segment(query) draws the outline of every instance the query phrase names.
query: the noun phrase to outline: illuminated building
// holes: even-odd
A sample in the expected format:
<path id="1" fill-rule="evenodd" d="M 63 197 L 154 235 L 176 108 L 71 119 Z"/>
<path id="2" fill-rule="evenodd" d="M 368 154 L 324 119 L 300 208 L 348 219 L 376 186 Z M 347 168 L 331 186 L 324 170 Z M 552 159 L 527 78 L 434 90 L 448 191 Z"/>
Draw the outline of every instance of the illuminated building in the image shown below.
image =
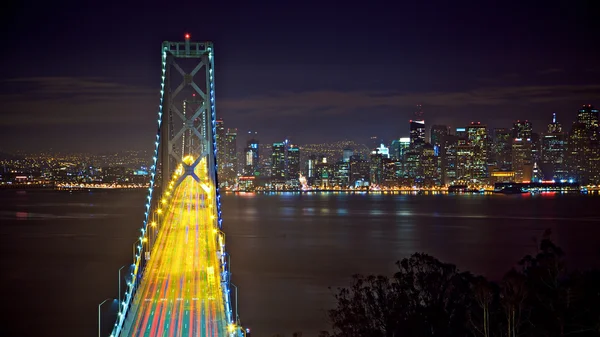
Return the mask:
<path id="1" fill-rule="evenodd" d="M 513 171 L 495 171 L 490 173 L 490 182 L 493 183 L 510 182 L 514 182 L 515 180 L 515 172 Z"/>
<path id="2" fill-rule="evenodd" d="M 370 164 L 368 161 L 361 159 L 361 157 L 357 155 L 353 155 L 350 159 L 350 184 L 354 187 L 361 187 L 368 186 L 370 173 Z"/>
<path id="3" fill-rule="evenodd" d="M 334 167 L 334 173 L 335 183 L 339 186 L 345 188 L 349 186 L 350 182 L 350 158 L 347 162 L 342 160 L 337 163 Z"/>
<path id="4" fill-rule="evenodd" d="M 593 105 L 588 104 L 583 106 L 578 112 L 577 117 L 577 123 L 580 123 L 586 126 L 586 128 L 590 129 L 594 128 L 598 128 L 599 124 L 599 113 L 598 109 L 595 109 Z"/>
<path id="5" fill-rule="evenodd" d="M 444 138 L 443 142 L 441 160 L 441 177 L 443 185 L 447 185 L 456 180 L 457 176 L 456 168 L 458 139 L 458 137 L 453 135 L 449 135 Z"/>
<path id="6" fill-rule="evenodd" d="M 456 180 L 463 182 L 467 182 L 473 180 L 473 169 L 474 149 L 472 145 L 468 141 L 463 139 L 458 139 L 456 147 Z"/>
<path id="7" fill-rule="evenodd" d="M 223 166 L 223 175 L 222 179 L 228 184 L 232 184 L 235 180 L 237 176 L 238 170 L 238 164 L 237 137 L 237 129 L 233 128 L 234 129 L 227 129 L 225 136 L 225 142 L 224 146 L 225 150 L 225 158 Z"/>
<path id="8" fill-rule="evenodd" d="M 512 138 L 514 139 L 518 138 L 525 139 L 531 139 L 532 137 L 533 129 L 532 127 L 532 123 L 526 120 L 524 121 L 517 120 L 513 125 L 512 132 Z"/>
<path id="9" fill-rule="evenodd" d="M 457 129 L 456 127 L 455 133 L 456 137 L 460 138 L 461 139 L 467 139 L 467 132 L 466 128 L 462 127 L 458 127 Z"/>
<path id="10" fill-rule="evenodd" d="M 226 133 L 223 120 L 218 118 L 215 125 L 216 131 L 215 135 L 216 137 L 216 148 L 217 152 L 216 161 L 218 169 L 219 178 L 219 185 L 224 186 L 230 185 L 229 184 L 228 180 L 235 179 L 235 176 L 231 177 L 231 168 L 229 167 L 227 150 L 226 147 L 227 140 Z"/>
<path id="11" fill-rule="evenodd" d="M 439 184 L 438 163 L 438 158 L 435 154 L 433 145 L 428 143 L 423 146 L 422 151 L 420 158 L 420 172 L 419 176 L 422 178 L 422 182 L 424 186 L 430 187 Z"/>
<path id="12" fill-rule="evenodd" d="M 411 185 L 420 180 L 421 176 L 421 161 L 420 163 L 421 152 L 415 149 L 411 149 L 404 154 L 403 167 L 405 182 L 411 184 Z"/>
<path id="13" fill-rule="evenodd" d="M 562 131 L 562 126 L 561 124 L 557 122 L 557 116 L 556 112 L 553 112 L 552 116 L 552 121 L 549 125 L 548 123 L 547 133 L 551 134 L 555 134 L 563 132 Z"/>
<path id="14" fill-rule="evenodd" d="M 391 187 L 396 186 L 398 182 L 397 171 L 397 162 L 389 158 L 384 157 L 382 163 L 383 168 L 381 185 Z"/>
<path id="15" fill-rule="evenodd" d="M 271 181 L 274 183 L 284 183 L 286 179 L 286 157 L 285 144 L 281 142 L 279 143 L 273 143 L 272 147 L 271 164 Z"/>
<path id="16" fill-rule="evenodd" d="M 434 125 L 431 127 L 430 134 L 430 143 L 434 146 L 436 146 L 441 147 L 443 144 L 443 138 L 449 135 L 449 127 L 445 125 Z"/>
<path id="17" fill-rule="evenodd" d="M 419 146 L 424 144 L 425 142 L 425 121 L 423 120 L 410 120 L 410 139 L 411 145 L 415 146 Z"/>
<path id="18" fill-rule="evenodd" d="M 410 138 L 408 137 L 402 137 L 397 140 L 392 141 L 390 152 L 390 155 L 392 159 L 399 160 L 403 160 L 404 156 L 404 153 L 409 150 L 410 146 Z"/>
<path id="19" fill-rule="evenodd" d="M 327 188 L 331 186 L 334 180 L 334 166 L 328 163 L 326 156 L 321 156 L 315 165 L 315 185 L 320 188 Z"/>
<path id="20" fill-rule="evenodd" d="M 244 158 L 245 166 L 244 170 L 246 175 L 250 175 L 250 176 L 259 174 L 259 141 L 253 138 L 249 140 L 248 139 L 246 148 L 244 150 Z"/>
<path id="21" fill-rule="evenodd" d="M 377 148 L 375 150 L 385 158 L 390 158 L 389 148 L 384 145 L 385 144 L 379 144 L 381 145 Z"/>
<path id="22" fill-rule="evenodd" d="M 493 162 L 498 169 L 503 170 L 512 170 L 512 136 L 510 131 L 504 128 L 496 128 L 494 130 L 492 152 L 493 150 Z"/>
<path id="23" fill-rule="evenodd" d="M 488 144 L 488 136 L 487 127 L 479 122 L 472 122 L 467 128 L 467 135 L 469 143 L 472 148 L 473 156 L 471 160 L 470 174 L 470 178 L 480 180 L 487 178 L 487 168 L 488 156 L 487 152 Z"/>
<path id="24" fill-rule="evenodd" d="M 287 151 L 287 169 L 286 176 L 287 180 L 291 180 L 294 184 L 299 181 L 300 171 L 300 148 L 296 145 L 289 145 Z"/>
<path id="25" fill-rule="evenodd" d="M 350 160 L 350 158 L 354 153 L 352 149 L 344 149 L 343 152 L 343 159 L 342 157 L 343 162 L 349 162 Z"/>
<path id="26" fill-rule="evenodd" d="M 569 174 L 569 178 L 573 178 L 577 181 L 583 184 L 596 184 L 600 183 L 600 139 L 598 123 L 598 110 L 588 104 L 579 109 L 577 115 L 577 122 L 573 123 L 572 128 L 568 136 L 567 165 Z"/>
<path id="27" fill-rule="evenodd" d="M 565 155 L 567 151 L 567 140 L 566 136 L 562 131 L 561 123 L 560 125 L 556 119 L 556 113 L 553 113 L 552 123 L 548 124 L 547 132 L 542 135 L 541 140 L 541 157 L 540 164 L 545 180 L 554 180 L 558 181 L 568 179 L 568 172 L 566 165 Z"/>
<path id="28" fill-rule="evenodd" d="M 380 153 L 377 148 L 370 154 L 370 181 L 371 185 L 380 185 L 383 180 L 383 164 L 384 154 Z"/>
<path id="29" fill-rule="evenodd" d="M 532 145 L 531 139 L 515 138 L 512 144 L 512 166 L 515 173 L 515 182 L 531 181 L 532 177 L 533 164 L 532 161 L 532 153 L 531 149 Z"/>
<path id="30" fill-rule="evenodd" d="M 311 155 L 307 161 L 307 177 L 309 180 L 315 178 L 316 176 L 315 168 L 317 160 L 317 158 L 315 155 Z"/>
<path id="31" fill-rule="evenodd" d="M 540 135 L 537 133 L 533 132 L 532 135 L 531 139 L 532 145 L 532 163 L 539 163 L 541 160 L 541 146 L 542 141 Z"/>

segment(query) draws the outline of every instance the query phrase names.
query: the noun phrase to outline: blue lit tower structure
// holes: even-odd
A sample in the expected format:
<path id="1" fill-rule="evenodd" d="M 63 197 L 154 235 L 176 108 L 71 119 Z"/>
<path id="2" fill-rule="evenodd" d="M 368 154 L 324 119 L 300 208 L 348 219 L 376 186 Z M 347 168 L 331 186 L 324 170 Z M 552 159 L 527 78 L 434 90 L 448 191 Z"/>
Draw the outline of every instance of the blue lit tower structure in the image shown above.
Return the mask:
<path id="1" fill-rule="evenodd" d="M 134 249 L 134 261 L 111 337 L 143 336 L 149 331 L 162 336 L 188 335 L 241 336 L 237 308 L 234 313 L 230 294 L 231 282 L 228 262 L 229 258 L 225 251 L 217 167 L 217 135 L 214 69 L 214 50 L 212 42 L 192 42 L 187 33 L 183 42 L 164 41 L 161 48 L 162 64 L 161 82 L 156 134 L 150 184 L 141 234 Z M 187 277 L 187 282 L 176 281 Z M 165 313 L 159 317 L 154 315 L 159 312 Z M 180 295 L 172 295 L 178 290 Z"/>

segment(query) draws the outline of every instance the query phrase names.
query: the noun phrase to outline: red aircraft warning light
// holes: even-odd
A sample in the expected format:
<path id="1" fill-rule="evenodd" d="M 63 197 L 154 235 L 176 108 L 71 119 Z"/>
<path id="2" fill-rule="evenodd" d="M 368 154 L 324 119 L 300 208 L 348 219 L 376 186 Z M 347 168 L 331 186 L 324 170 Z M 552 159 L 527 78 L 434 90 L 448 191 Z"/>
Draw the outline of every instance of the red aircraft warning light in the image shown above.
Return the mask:
<path id="1" fill-rule="evenodd" d="M 190 39 L 190 35 L 191 34 L 187 33 L 184 35 L 185 39 Z"/>

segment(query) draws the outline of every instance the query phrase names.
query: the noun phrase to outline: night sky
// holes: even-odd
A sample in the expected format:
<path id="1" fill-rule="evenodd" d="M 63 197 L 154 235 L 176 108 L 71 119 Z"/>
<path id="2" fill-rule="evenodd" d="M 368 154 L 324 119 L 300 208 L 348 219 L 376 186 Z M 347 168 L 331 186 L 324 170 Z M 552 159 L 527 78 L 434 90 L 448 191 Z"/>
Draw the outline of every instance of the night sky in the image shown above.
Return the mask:
<path id="1" fill-rule="evenodd" d="M 346 139 L 361 140 L 373 135 L 389 138 L 408 135 L 408 124 L 417 103 L 423 105 L 426 123 L 462 126 L 471 121 L 480 121 L 492 127 L 508 127 L 514 119 L 530 119 L 537 131 L 543 131 L 554 110 L 563 125 L 570 125 L 581 103 L 600 105 L 599 6 L 592 1 L 388 1 L 333 2 L 323 1 L 218 1 L 160 2 L 101 1 L 15 2 L 2 10 L 2 52 L 0 114 L 0 151 L 30 150 L 113 151 L 124 149 L 152 149 L 160 83 L 160 47 L 162 40 L 182 41 L 184 32 L 192 33 L 192 40 L 212 40 L 215 45 L 217 113 L 228 127 L 258 131 L 261 142 L 272 142 L 287 136 L 299 144 Z"/>

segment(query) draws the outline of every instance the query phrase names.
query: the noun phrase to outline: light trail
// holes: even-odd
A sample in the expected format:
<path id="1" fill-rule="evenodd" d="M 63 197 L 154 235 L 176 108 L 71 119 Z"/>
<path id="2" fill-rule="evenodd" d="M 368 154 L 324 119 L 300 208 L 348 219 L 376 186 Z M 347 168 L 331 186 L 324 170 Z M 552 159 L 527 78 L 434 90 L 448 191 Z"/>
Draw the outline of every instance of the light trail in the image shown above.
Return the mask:
<path id="1" fill-rule="evenodd" d="M 209 336 L 213 337 L 230 335 L 232 327 L 227 325 L 227 317 L 222 280 L 224 237 L 217 226 L 215 192 L 203 160 L 196 168 L 195 172 L 201 182 L 196 181 L 193 176 L 186 176 L 172 192 L 158 227 L 159 231 L 152 249 L 149 260 L 124 326 L 121 336 L 174 337 Z"/>

